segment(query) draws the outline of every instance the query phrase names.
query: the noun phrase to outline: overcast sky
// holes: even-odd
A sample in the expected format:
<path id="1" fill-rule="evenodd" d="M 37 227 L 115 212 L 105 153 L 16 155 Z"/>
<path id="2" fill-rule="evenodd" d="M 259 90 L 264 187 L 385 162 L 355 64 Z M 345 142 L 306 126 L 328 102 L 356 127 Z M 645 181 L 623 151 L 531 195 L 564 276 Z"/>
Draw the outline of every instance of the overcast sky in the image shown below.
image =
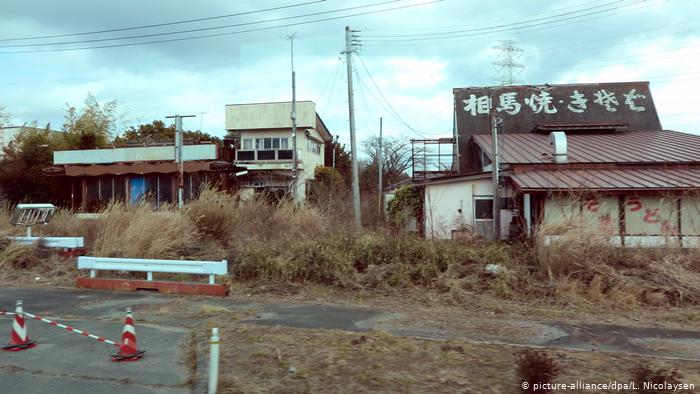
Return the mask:
<path id="1" fill-rule="evenodd" d="M 12 124 L 36 121 L 60 129 L 67 104 L 80 107 L 89 91 L 101 102 L 118 99 L 123 116 L 122 128 L 177 114 L 198 114 L 198 118 L 185 120 L 185 128 L 224 135 L 224 104 L 291 100 L 290 43 L 286 36 L 296 32 L 294 60 L 299 100 L 313 100 L 329 129 L 346 143 L 349 139 L 346 66 L 339 53 L 344 49 L 344 31 L 346 24 L 357 30 L 361 46 L 356 65 L 355 88 L 359 140 L 378 132 L 379 116 L 384 116 L 384 134 L 411 137 L 450 136 L 452 128 L 452 88 L 500 84 L 494 61 L 499 60 L 499 51 L 492 48 L 504 40 L 514 40 L 524 52 L 516 60 L 525 67 L 516 79 L 526 84 L 631 81 L 649 81 L 663 128 L 700 134 L 696 103 L 700 87 L 700 2 L 695 0 L 593 0 L 589 1 L 443 0 L 363 0 L 195 1 L 152 0 L 90 1 L 62 1 L 2 0 L 0 23 L 0 103 L 10 114 Z M 93 34 L 68 35 L 157 24 L 168 25 Z M 219 36 L 137 45 L 123 45 L 213 35 Z M 218 17 L 189 23 L 167 23 L 212 17 Z"/>

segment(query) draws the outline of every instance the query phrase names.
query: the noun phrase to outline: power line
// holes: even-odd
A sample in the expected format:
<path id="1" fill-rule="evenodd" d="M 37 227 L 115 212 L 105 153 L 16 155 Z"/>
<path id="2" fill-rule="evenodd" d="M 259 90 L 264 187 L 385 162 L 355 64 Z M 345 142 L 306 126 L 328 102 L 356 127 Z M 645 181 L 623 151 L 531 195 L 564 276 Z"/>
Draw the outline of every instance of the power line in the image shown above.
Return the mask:
<path id="1" fill-rule="evenodd" d="M 322 109 L 320 109 L 322 116 L 325 116 L 328 106 L 333 95 L 335 86 L 338 78 L 340 67 L 341 62 L 340 58 L 339 58 L 334 72 L 332 78 L 330 85 L 330 89 L 327 100 L 326 100 L 325 104 Z M 319 103 L 323 94 L 323 91 L 318 99 Z"/>
<path id="2" fill-rule="evenodd" d="M 390 113 L 406 127 L 410 130 L 422 137 L 425 138 L 427 133 L 422 132 L 417 130 L 408 124 L 398 113 L 393 107 L 389 101 L 385 96 L 372 76 L 362 58 L 363 57 L 358 54 L 357 58 L 360 59 L 360 62 L 365 72 L 369 78 L 378 93 L 386 104 L 388 108 Z"/>
<path id="3" fill-rule="evenodd" d="M 466 27 L 463 23 L 459 25 L 441 26 L 440 27 L 430 26 L 417 26 L 396 28 L 374 29 L 369 28 L 367 29 L 363 29 L 363 31 L 368 32 L 381 32 L 404 31 L 417 31 L 421 30 L 425 31 L 430 30 L 445 29 L 462 28 Z M 580 7 L 580 5 L 573 5 L 571 6 L 563 7 L 554 9 L 547 12 L 557 12 L 561 11 Z M 515 22 L 516 21 L 533 16 L 539 16 L 543 13 L 538 13 L 536 14 L 531 14 L 519 18 L 515 18 Z M 486 22 L 491 23 L 501 23 L 504 21 L 504 17 L 499 19 L 492 19 Z M 587 5 L 593 5 L 591 4 L 601 3 L 610 0 L 596 0 L 587 2 Z"/>
<path id="4" fill-rule="evenodd" d="M 297 7 L 326 1 L 324 0 L 315 0 L 306 2 L 251 11 L 208 17 L 178 21 L 161 23 L 156 24 L 117 28 L 85 32 L 38 36 L 11 38 L 0 38 L 0 41 L 16 41 L 41 39 L 56 38 L 107 33 L 134 30 L 150 28 L 167 26 L 198 22 L 219 19 L 248 15 Z"/>
<path id="5" fill-rule="evenodd" d="M 330 85 L 334 80 L 339 70 L 340 66 L 340 58 L 337 58 L 337 60 L 334 67 L 329 75 L 329 78 L 323 86 L 323 87 L 317 98 L 316 103 L 320 104 L 321 99 L 326 91 Z"/>
<path id="6" fill-rule="evenodd" d="M 333 17 L 331 17 L 281 25 L 251 29 L 230 32 L 193 36 L 169 39 L 130 43 L 95 46 L 72 48 L 46 49 L 36 50 L 6 51 L 0 52 L 0 54 L 35 53 L 44 52 L 58 52 L 93 49 L 99 49 L 120 47 L 171 42 L 175 42 L 195 39 L 217 37 L 238 34 L 297 26 L 310 24 L 359 16 L 375 14 L 416 7 L 442 2 L 444 0 L 433 0 L 427 2 L 410 4 L 373 11 L 369 11 Z"/>
<path id="7" fill-rule="evenodd" d="M 424 134 L 419 131 L 412 129 L 389 104 L 388 101 L 378 88 L 375 83 L 375 87 L 383 99 L 384 100 L 380 100 L 371 89 L 369 89 L 362 78 L 360 78 L 359 74 L 356 69 L 355 71 L 358 82 L 359 89 L 364 99 L 364 90 L 366 89 L 381 108 L 387 112 L 398 121 L 400 122 L 410 130 L 422 138 L 427 138 Z M 369 75 L 372 80 L 371 75 L 367 74 Z"/>
<path id="8" fill-rule="evenodd" d="M 528 29 L 534 27 L 550 25 L 554 23 L 565 22 L 584 17 L 622 9 L 625 8 L 646 3 L 646 0 L 639 0 L 630 4 L 611 7 L 606 9 L 568 17 L 544 22 L 534 23 L 522 26 L 513 26 L 509 27 L 488 29 L 487 31 L 483 31 L 467 33 L 456 32 L 442 33 L 451 35 L 447 36 L 431 37 L 416 37 L 413 35 L 405 35 L 395 39 L 370 39 L 362 41 L 370 43 L 388 43 L 395 42 L 418 41 L 431 41 L 458 38 L 481 36 L 488 34 L 498 33 L 510 31 L 515 31 L 523 29 Z M 650 6 L 648 3 L 644 6 Z M 600 19 L 599 18 L 590 18 L 592 19 Z"/>
<path id="9" fill-rule="evenodd" d="M 537 70 L 535 71 L 535 75 L 543 74 L 547 72 L 565 70 L 574 70 L 582 68 L 601 68 L 615 66 L 634 64 L 645 63 L 649 61 L 648 59 L 634 61 L 620 62 L 616 62 L 617 59 L 621 60 L 628 59 L 631 57 L 647 56 L 651 54 L 661 54 L 699 46 L 700 44 L 689 46 L 684 48 L 680 48 L 668 51 L 649 52 L 636 55 L 632 55 L 621 58 L 611 59 L 607 62 L 602 63 L 578 64 L 572 66 L 548 68 Z M 685 53 L 674 55 L 669 55 L 663 56 L 663 59 L 676 58 L 681 58 L 691 56 L 700 55 L 700 52 L 692 52 L 690 53 Z M 659 61 L 662 57 L 656 57 Z"/>
<path id="10" fill-rule="evenodd" d="M 332 10 L 322 11 L 299 15 L 289 16 L 259 21 L 244 22 L 240 23 L 216 26 L 166 32 L 144 34 L 118 37 L 103 38 L 99 38 L 84 40 L 47 43 L 26 44 L 0 45 L 0 48 L 40 47 L 45 46 L 65 45 L 112 41 L 165 36 L 171 35 L 224 29 L 228 28 L 245 26 L 268 23 L 328 14 L 378 6 L 397 2 L 402 0 L 389 0 L 381 2 Z"/>
<path id="11" fill-rule="evenodd" d="M 621 14 L 620 10 L 613 14 L 605 14 L 595 17 L 569 21 L 564 21 L 564 23 L 558 23 L 559 21 L 554 21 L 536 25 L 519 27 L 511 29 L 504 29 L 465 35 L 457 35 L 449 37 L 439 37 L 431 40 L 431 45 L 437 45 L 463 43 L 467 41 L 471 41 L 482 40 L 484 36 L 496 34 L 499 34 L 505 31 L 523 29 L 517 34 L 526 34 L 538 31 L 567 26 L 604 18 Z M 403 42 L 405 40 L 379 40 L 369 41 L 368 47 L 401 47 L 424 46 L 426 42 L 408 39 Z M 652 6 L 654 4 L 645 4 L 642 0 L 633 8 L 628 8 L 625 12 L 635 11 Z M 392 43 L 393 41 L 397 42 L 402 41 L 401 43 Z M 579 16 L 576 18 L 581 18 L 584 16 Z M 465 39 L 464 37 L 474 37 Z"/>
<path id="12" fill-rule="evenodd" d="M 619 4 L 625 0 L 616 0 L 605 4 L 560 14 L 547 16 L 523 21 L 497 25 L 474 28 L 441 32 L 419 33 L 395 35 L 364 35 L 365 38 L 401 38 L 412 37 L 431 36 L 462 33 L 483 31 L 523 24 L 550 19 L 562 16 L 572 15 L 591 10 L 608 6 L 614 4 Z"/>

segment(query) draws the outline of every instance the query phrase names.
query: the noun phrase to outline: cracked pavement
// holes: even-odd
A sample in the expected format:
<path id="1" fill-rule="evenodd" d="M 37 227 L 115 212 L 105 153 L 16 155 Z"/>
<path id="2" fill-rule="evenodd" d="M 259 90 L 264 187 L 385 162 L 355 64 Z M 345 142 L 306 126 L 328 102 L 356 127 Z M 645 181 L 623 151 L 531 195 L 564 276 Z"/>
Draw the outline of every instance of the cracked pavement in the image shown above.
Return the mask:
<path id="1" fill-rule="evenodd" d="M 33 320 L 28 320 L 29 337 L 38 341 L 38 347 L 22 352 L 0 352 L 0 385 L 2 393 L 41 393 L 45 392 L 86 393 L 172 393 L 205 392 L 208 348 L 202 338 L 198 340 L 196 376 L 188 365 L 186 351 L 193 327 L 202 328 L 207 319 L 200 313 L 204 306 L 217 306 L 221 311 L 241 314 L 240 318 L 229 323 L 363 332 L 380 331 L 393 335 L 434 339 L 458 339 L 470 342 L 556 348 L 583 351 L 594 351 L 700 361 L 700 331 L 577 322 L 514 319 L 501 316 L 476 316 L 468 311 L 446 320 L 430 320 L 398 312 L 367 308 L 322 304 L 289 304 L 278 302 L 264 302 L 233 296 L 226 298 L 172 296 L 149 292 L 123 293 L 90 290 L 1 288 L 0 293 L 0 308 L 12 310 L 16 299 L 23 299 L 25 310 L 118 341 L 120 337 L 126 306 L 133 306 L 139 347 L 147 351 L 145 358 L 137 362 L 114 363 L 109 358 L 115 347 Z M 11 318 L 0 316 L 0 338 L 0 342 L 6 342 L 10 334 Z"/>

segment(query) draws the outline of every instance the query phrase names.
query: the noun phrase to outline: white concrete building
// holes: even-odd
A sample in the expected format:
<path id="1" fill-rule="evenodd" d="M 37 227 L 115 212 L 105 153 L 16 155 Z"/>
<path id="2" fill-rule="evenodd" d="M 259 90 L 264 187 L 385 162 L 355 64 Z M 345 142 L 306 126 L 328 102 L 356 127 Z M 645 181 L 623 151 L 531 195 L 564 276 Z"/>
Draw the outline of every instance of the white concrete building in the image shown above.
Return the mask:
<path id="1" fill-rule="evenodd" d="M 291 102 L 275 102 L 270 103 L 236 104 L 226 105 L 226 118 L 225 123 L 227 131 L 233 134 L 236 144 L 235 166 L 246 168 L 237 178 L 242 197 L 247 198 L 258 192 L 264 191 L 278 195 L 291 195 L 293 188 L 293 166 Z M 331 142 L 332 137 L 321 119 L 316 112 L 314 103 L 310 101 L 300 101 L 296 103 L 297 127 L 297 194 L 293 196 L 295 201 L 305 201 L 309 181 L 314 179 L 315 167 L 325 165 L 325 144 Z"/>

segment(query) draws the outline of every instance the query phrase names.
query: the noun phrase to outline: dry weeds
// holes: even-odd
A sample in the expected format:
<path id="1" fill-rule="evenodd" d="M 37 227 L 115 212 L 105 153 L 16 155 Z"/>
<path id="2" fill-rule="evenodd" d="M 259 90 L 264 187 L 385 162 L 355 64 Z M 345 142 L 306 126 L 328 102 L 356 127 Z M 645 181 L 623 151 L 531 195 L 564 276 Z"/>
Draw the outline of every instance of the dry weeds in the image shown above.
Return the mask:
<path id="1" fill-rule="evenodd" d="M 236 324 L 228 325 L 218 322 L 222 328 L 220 393 L 295 393 L 318 392 L 350 393 L 363 392 L 392 392 L 441 393 L 470 392 L 517 393 L 521 383 L 516 374 L 518 355 L 523 348 L 509 346 L 474 344 L 462 341 L 449 341 L 396 337 L 380 333 L 355 333 Z M 591 383 L 631 381 L 632 367 L 646 360 L 642 357 L 558 350 L 545 352 L 562 368 L 554 383 L 572 383 L 581 380 Z M 661 367 L 682 371 L 684 382 L 693 383 L 699 379 L 697 362 L 677 361 L 664 361 Z"/>
<path id="2" fill-rule="evenodd" d="M 110 205 L 96 219 L 81 219 L 67 211 L 58 211 L 50 224 L 37 230 L 44 234 L 84 236 L 92 255 L 155 258 L 228 259 L 231 272 L 226 284 L 244 281 L 269 284 L 273 289 L 290 283 L 301 286 L 317 285 L 357 292 L 420 292 L 434 303 L 477 307 L 475 300 L 493 299 L 495 303 L 512 301 L 556 309 L 569 308 L 614 311 L 641 308 L 687 307 L 700 305 L 700 252 L 663 249 L 634 250 L 608 247 L 602 237 L 572 222 L 554 229 L 542 228 L 538 239 L 552 232 L 560 235 L 561 239 L 545 248 L 540 241 L 535 246 L 468 241 L 428 240 L 392 229 L 376 228 L 361 233 L 353 230 L 348 221 L 326 214 L 311 206 L 295 207 L 287 201 L 271 203 L 263 199 L 240 201 L 237 196 L 207 189 L 181 213 L 172 207 L 156 210 L 146 203 L 136 206 Z M 41 256 L 39 251 L 11 245 L 0 245 L 0 264 L 14 269 L 10 277 L 55 274 L 62 278 L 76 274 L 72 264 Z M 8 226 L 8 210 L 3 210 L 0 234 L 22 231 Z M 499 264 L 504 270 L 494 275 L 483 272 L 486 264 Z"/>

